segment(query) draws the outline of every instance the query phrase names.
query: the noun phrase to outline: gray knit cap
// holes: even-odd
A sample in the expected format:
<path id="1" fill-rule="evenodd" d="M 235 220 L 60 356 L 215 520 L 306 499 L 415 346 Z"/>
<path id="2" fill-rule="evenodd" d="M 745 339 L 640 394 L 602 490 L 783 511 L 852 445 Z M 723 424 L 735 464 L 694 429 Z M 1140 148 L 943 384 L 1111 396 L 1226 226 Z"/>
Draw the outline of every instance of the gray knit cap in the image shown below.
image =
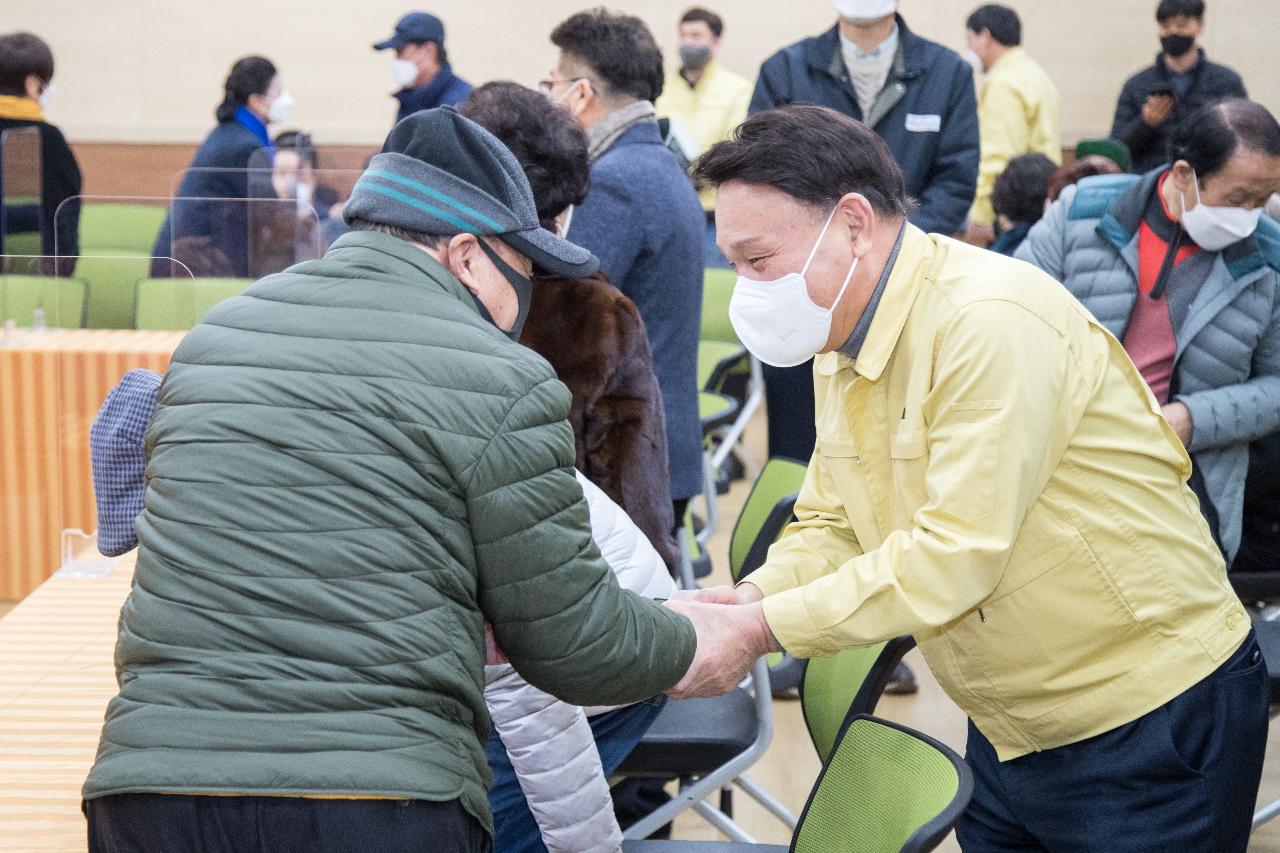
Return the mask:
<path id="1" fill-rule="evenodd" d="M 514 155 L 490 132 L 448 107 L 417 112 L 398 123 L 388 136 L 381 154 L 375 155 L 355 186 L 344 209 L 344 216 L 434 235 L 451 236 L 463 233 L 495 236 L 532 261 L 537 268 L 563 277 L 581 278 L 596 272 L 600 263 L 592 253 L 541 228 L 528 180 Z"/>

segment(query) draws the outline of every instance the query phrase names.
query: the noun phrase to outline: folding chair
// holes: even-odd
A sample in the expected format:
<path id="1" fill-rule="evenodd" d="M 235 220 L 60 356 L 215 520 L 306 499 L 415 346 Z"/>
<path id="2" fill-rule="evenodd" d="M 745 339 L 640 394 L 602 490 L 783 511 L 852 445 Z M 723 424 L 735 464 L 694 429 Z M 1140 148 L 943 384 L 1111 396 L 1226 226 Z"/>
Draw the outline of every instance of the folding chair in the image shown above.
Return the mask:
<path id="1" fill-rule="evenodd" d="M 895 723 L 864 714 L 851 715 L 842 726 L 803 811 L 789 846 L 736 843 L 666 841 L 624 841 L 624 853 L 867 853 L 923 853 L 939 846 L 966 809 L 974 788 L 971 772 L 958 754 L 932 738 Z"/>
<path id="2" fill-rule="evenodd" d="M 86 284 L 82 279 L 35 275 L 0 275 L 0 323 L 12 320 L 20 327 L 46 326 L 64 328 L 82 328 L 85 322 Z"/>
<path id="3" fill-rule="evenodd" d="M 724 393 L 727 378 L 733 375 L 743 375 L 746 380 L 745 392 L 739 401 L 740 407 L 735 417 L 718 436 L 720 443 L 711 456 L 712 469 L 718 470 L 731 453 L 736 451 L 740 458 L 750 462 L 740 444 L 741 436 L 765 397 L 762 366 L 746 349 L 738 339 L 729 318 L 729 306 L 736 278 L 734 270 L 709 268 L 704 271 L 702 316 L 698 357 L 700 386 L 703 390 Z"/>
<path id="4" fill-rule="evenodd" d="M 720 809 L 705 801 L 706 797 L 735 784 L 790 827 L 795 827 L 796 819 L 780 802 L 741 775 L 765 753 L 773 735 L 773 718 L 767 659 L 758 660 L 744 684 L 725 696 L 669 702 L 617 772 L 618 777 L 681 779 L 681 790 L 671 802 L 624 830 L 624 838 L 644 838 L 682 812 L 692 808 L 731 838 L 748 842 L 754 840 L 731 820 L 731 797 L 722 794 Z M 774 541 L 788 522 L 806 467 L 790 460 L 771 460 L 757 478 L 736 526 L 730 547 L 730 572 L 736 579 L 744 571 L 742 562 L 757 542 L 761 551 Z"/>

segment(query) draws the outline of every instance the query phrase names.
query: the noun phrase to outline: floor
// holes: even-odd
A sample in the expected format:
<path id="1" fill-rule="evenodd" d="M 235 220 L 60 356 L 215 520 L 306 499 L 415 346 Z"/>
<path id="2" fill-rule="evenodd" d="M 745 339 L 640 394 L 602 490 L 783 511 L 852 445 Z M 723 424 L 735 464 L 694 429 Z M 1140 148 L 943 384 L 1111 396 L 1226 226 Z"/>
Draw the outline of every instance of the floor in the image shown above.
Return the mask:
<path id="1" fill-rule="evenodd" d="M 800 813 L 820 766 L 806 733 L 798 701 L 775 700 L 775 736 L 768 752 L 748 776 L 776 796 L 796 814 Z M 941 690 L 920 659 L 916 650 L 906 658 L 919 679 L 920 693 L 910 697 L 885 696 L 877 710 L 878 714 L 930 734 L 963 753 L 965 720 L 962 713 Z M 727 583 L 727 551 L 732 519 L 736 519 L 749 488 L 746 483 L 736 483 L 728 494 L 719 498 L 723 524 L 709 544 L 714 570 L 707 583 Z M 740 792 L 735 797 L 735 820 L 760 842 L 786 843 L 790 833 L 780 822 Z M 1280 723 L 1273 723 L 1259 802 L 1269 802 L 1280 797 Z M 690 811 L 676 820 L 674 837 L 682 839 L 719 839 L 723 836 Z M 1255 833 L 1249 850 L 1255 853 L 1280 853 L 1280 820 L 1262 827 Z M 765 452 L 763 418 L 758 416 L 747 431 L 746 445 L 755 460 L 762 460 Z M 0 618 L 17 602 L 0 600 Z M 958 851 L 954 839 L 948 839 L 939 850 Z"/>

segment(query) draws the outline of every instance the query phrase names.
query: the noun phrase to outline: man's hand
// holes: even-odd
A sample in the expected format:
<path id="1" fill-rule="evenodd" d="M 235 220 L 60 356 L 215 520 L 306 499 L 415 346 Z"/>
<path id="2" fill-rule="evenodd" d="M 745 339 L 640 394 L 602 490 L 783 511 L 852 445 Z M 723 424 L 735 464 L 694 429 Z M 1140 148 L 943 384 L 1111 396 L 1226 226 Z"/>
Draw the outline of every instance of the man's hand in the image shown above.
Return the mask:
<path id="1" fill-rule="evenodd" d="M 697 641 L 694 659 L 683 678 L 666 694 L 673 699 L 684 699 L 721 695 L 735 688 L 758 658 L 767 653 L 780 649 L 764 617 L 762 606 L 757 603 L 745 606 L 702 603 L 695 601 L 671 599 L 666 606 L 689 619 L 694 625 Z"/>
<path id="2" fill-rule="evenodd" d="M 761 600 L 763 596 L 758 587 L 749 583 L 743 583 L 736 588 L 725 585 L 689 590 L 678 590 L 669 599 L 675 601 L 690 601 L 708 604 L 735 605 L 740 604 L 751 604 Z"/>
<path id="3" fill-rule="evenodd" d="M 1162 413 L 1166 420 L 1182 442 L 1185 447 L 1189 447 L 1193 433 L 1193 422 L 1191 414 L 1187 406 L 1181 402 L 1174 402 L 1162 406 Z"/>
<path id="4" fill-rule="evenodd" d="M 1144 123 L 1151 127 L 1156 127 L 1164 123 L 1169 117 L 1172 112 L 1175 103 L 1172 95 L 1162 94 L 1153 94 L 1148 96 L 1143 106 L 1141 116 Z"/>
<path id="5" fill-rule="evenodd" d="M 987 248 L 995 242 L 996 234 L 993 225 L 970 222 L 967 230 L 964 236 L 964 241 L 981 248 Z"/>

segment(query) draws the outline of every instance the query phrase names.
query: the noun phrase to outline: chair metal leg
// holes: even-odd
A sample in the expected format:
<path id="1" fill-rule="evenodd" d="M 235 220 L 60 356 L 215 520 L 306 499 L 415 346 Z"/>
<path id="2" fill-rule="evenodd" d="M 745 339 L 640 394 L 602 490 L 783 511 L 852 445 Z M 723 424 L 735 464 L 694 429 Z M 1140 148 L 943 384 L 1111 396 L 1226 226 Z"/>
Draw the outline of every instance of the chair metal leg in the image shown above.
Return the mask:
<path id="1" fill-rule="evenodd" d="M 1280 800 L 1277 800 L 1260 809 L 1254 814 L 1252 822 L 1252 828 L 1255 829 L 1264 824 L 1273 820 L 1280 815 Z"/>
<path id="2" fill-rule="evenodd" d="M 753 844 L 759 843 L 755 838 L 746 832 L 726 815 L 705 801 L 697 803 L 693 808 L 696 812 L 710 823 L 718 830 L 735 842 Z"/>
<path id="3" fill-rule="evenodd" d="M 710 454 L 704 451 L 702 455 L 704 480 L 703 487 L 703 499 L 706 511 L 706 517 L 704 527 L 695 537 L 700 546 L 704 548 L 716 531 L 719 523 L 718 497 L 716 493 L 715 476 L 716 469 L 712 464 Z"/>
<path id="4" fill-rule="evenodd" d="M 735 784 L 764 807 L 793 831 L 798 824 L 798 818 L 777 799 L 744 775 L 735 779 Z"/>
<path id="5" fill-rule="evenodd" d="M 762 369 L 758 360 L 751 357 L 751 377 L 748 387 L 748 395 L 737 417 L 729 427 L 712 458 L 713 466 L 718 469 L 741 438 L 750 420 L 764 400 L 764 385 Z"/>
<path id="6" fill-rule="evenodd" d="M 688 537 L 688 533 L 681 519 L 677 527 L 677 536 L 679 555 L 679 571 L 681 588 L 689 590 L 699 588 L 694 573 L 691 555 L 691 544 Z"/>

